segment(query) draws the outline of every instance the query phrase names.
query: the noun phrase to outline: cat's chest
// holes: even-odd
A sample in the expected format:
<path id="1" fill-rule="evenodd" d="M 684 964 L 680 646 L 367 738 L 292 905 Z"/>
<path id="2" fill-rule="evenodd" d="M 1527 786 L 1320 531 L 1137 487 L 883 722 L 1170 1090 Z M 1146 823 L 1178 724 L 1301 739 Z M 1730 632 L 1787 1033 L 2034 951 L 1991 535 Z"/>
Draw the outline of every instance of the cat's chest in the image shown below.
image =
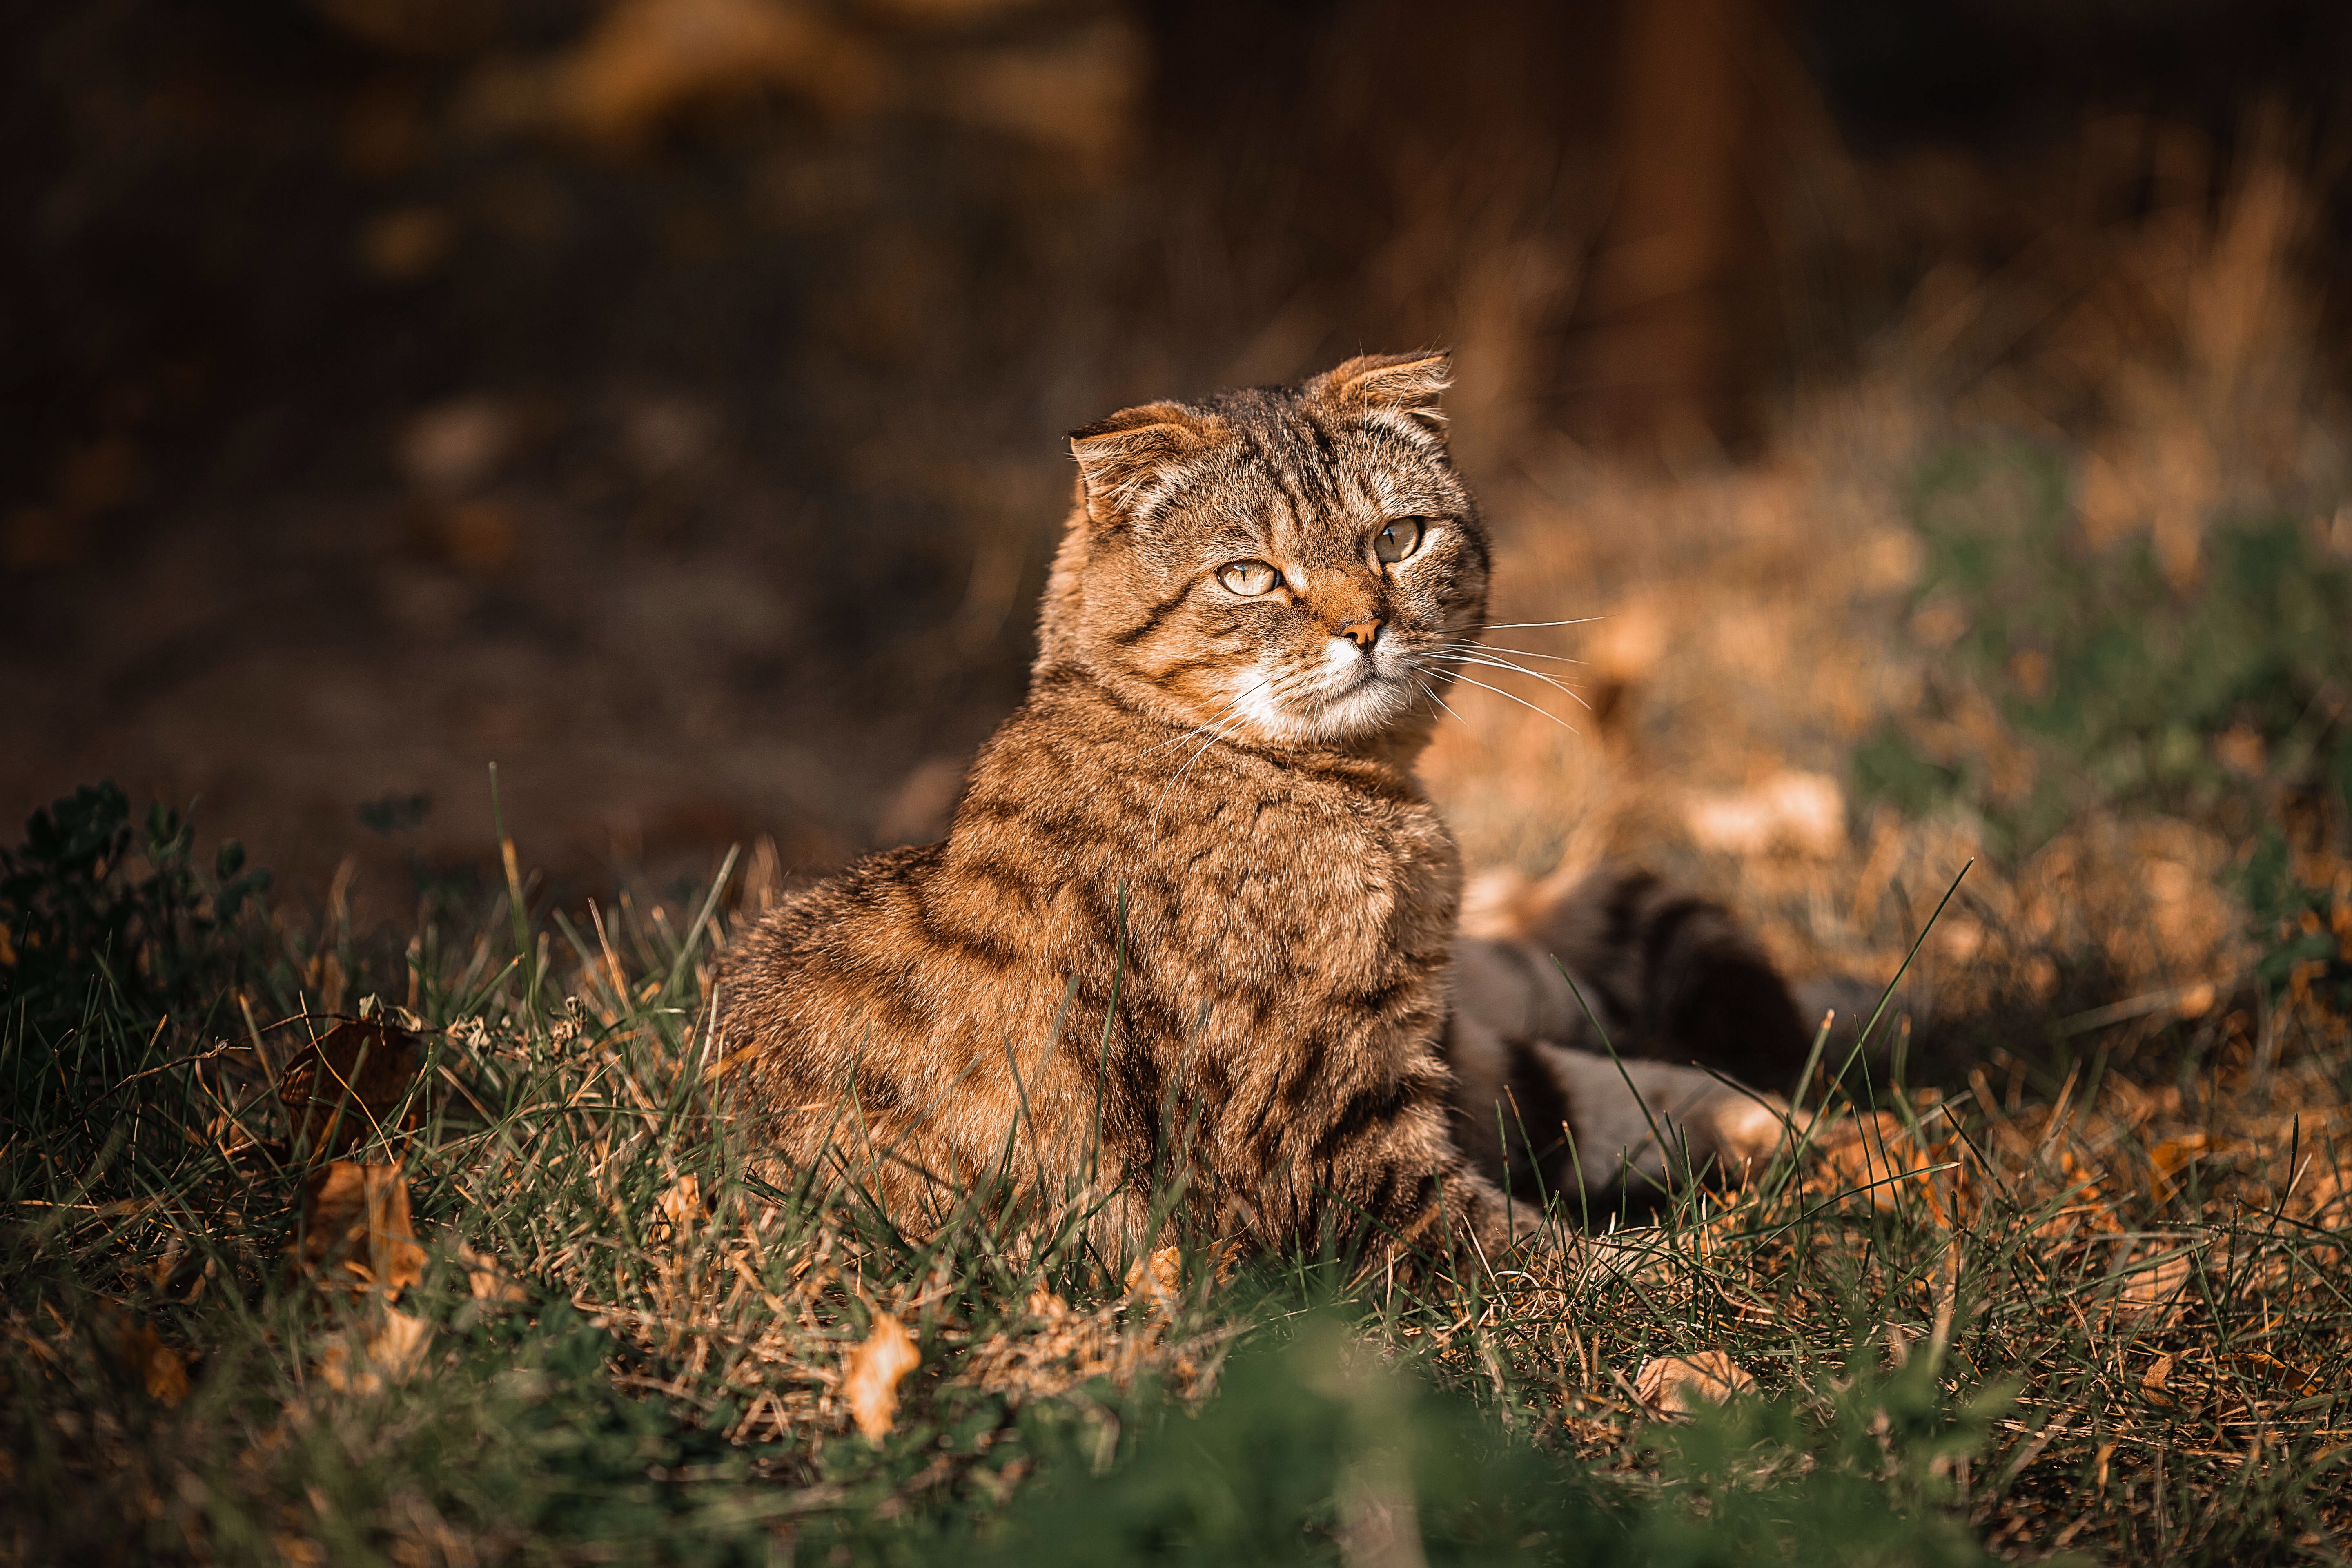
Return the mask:
<path id="1" fill-rule="evenodd" d="M 1148 873 L 1137 882 L 1164 929 L 1194 953 L 1229 971 L 1291 973 L 1305 982 L 1320 973 L 1339 986 L 1378 984 L 1400 965 L 1444 950 L 1458 906 L 1459 860 L 1438 816 L 1425 802 L 1312 787 L 1235 792 L 1206 805 L 1150 847 Z"/>

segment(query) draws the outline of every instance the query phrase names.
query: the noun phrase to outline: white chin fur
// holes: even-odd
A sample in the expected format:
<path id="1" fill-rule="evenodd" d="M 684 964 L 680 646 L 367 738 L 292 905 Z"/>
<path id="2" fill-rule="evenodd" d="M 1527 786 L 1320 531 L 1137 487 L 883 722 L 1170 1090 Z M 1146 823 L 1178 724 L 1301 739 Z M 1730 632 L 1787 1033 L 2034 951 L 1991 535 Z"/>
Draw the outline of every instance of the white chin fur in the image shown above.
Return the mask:
<path id="1" fill-rule="evenodd" d="M 1382 729 L 1401 716 L 1410 702 L 1410 691 L 1402 682 L 1376 675 L 1370 658 L 1346 640 L 1333 637 L 1328 646 L 1320 667 L 1310 671 L 1292 670 L 1283 674 L 1265 659 L 1246 669 L 1235 683 L 1235 712 L 1263 739 L 1289 743 L 1333 743 L 1358 738 Z"/>

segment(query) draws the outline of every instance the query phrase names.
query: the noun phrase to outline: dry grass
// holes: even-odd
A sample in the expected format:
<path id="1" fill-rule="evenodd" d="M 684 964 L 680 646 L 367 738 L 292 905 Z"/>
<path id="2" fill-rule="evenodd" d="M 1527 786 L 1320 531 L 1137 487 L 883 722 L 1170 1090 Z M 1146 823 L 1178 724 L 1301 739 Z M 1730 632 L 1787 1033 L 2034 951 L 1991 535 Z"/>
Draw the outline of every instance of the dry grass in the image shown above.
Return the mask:
<path id="1" fill-rule="evenodd" d="M 411 1226 L 372 1210 L 370 1250 L 332 1252 L 308 1151 L 341 1138 L 279 1110 L 269 1088 L 317 1025 L 299 1022 L 194 1062 L 149 1056 L 164 1036 L 90 1012 L 50 1064 L 65 1089 L 36 1105 L 52 1131 L 46 1152 L 11 1142 L 10 1555 L 423 1562 L 710 1557 L 792 1547 L 806 1561 L 901 1561 L 989 1521 L 972 1552 L 1057 1539 L 1054 1500 L 1084 1495 L 1087 1469 L 1152 1477 L 1190 1463 L 1163 1436 L 1186 1407 L 1247 1410 L 1269 1363 L 1228 1358 L 1237 1342 L 1280 1346 L 1345 1409 L 1388 1392 L 1396 1372 L 1316 1373 L 1306 1322 L 1330 1319 L 1483 1413 L 1476 1439 L 1427 1413 L 1355 1431 L 1328 1489 L 1405 1442 L 1498 1443 L 1597 1510 L 1630 1561 L 1654 1561 L 1661 1530 L 1743 1531 L 1797 1561 L 1891 1529 L 1884 1561 L 1948 1561 L 1959 1519 L 2001 1553 L 2326 1561 L 2352 1522 L 2340 1403 L 2352 1381 L 2342 1240 L 2352 1209 L 2352 1070 L 2343 1023 L 2308 995 L 2273 1015 L 2273 1052 L 2186 1058 L 2174 1084 L 2082 1064 L 2050 1093 L 2025 1062 L 1995 1058 L 1950 1091 L 1882 1089 L 1876 1111 L 1838 1095 L 1809 1142 L 1745 1190 L 1692 1193 L 1653 1224 L 1412 1285 L 1304 1259 L 1234 1268 L 1205 1237 L 1153 1258 L 1100 1258 L 1085 1247 L 1081 1214 L 978 1195 L 927 1239 L 893 1235 L 849 1188 L 772 1189 L 747 1177 L 695 1019 L 708 960 L 707 921 L 626 906 L 584 931 L 489 925 L 446 950 L 428 928 L 401 962 L 425 1026 L 412 1075 L 387 1082 L 344 1060 L 369 1129 L 338 1153 L 414 1195 L 414 1260 L 384 1238 Z M 1664 1357 L 1736 1368 L 1761 1391 L 1683 1427 L 1657 1390 Z M 853 1388 L 860 1351 L 901 1325 L 919 1355 L 880 1414 Z M 281 984 L 328 954 L 356 976 L 387 955 L 278 932 Z M 1368 1560 L 1310 1509 L 1255 1545 Z M 92 1120 L 130 1062 L 148 1072 L 129 1128 Z M 1462 1526 L 1424 1489 L 1422 1528 L 1438 1554 Z M 1557 1561 L 1569 1539 L 1537 1529 L 1519 1547 L 1529 1561 Z"/>

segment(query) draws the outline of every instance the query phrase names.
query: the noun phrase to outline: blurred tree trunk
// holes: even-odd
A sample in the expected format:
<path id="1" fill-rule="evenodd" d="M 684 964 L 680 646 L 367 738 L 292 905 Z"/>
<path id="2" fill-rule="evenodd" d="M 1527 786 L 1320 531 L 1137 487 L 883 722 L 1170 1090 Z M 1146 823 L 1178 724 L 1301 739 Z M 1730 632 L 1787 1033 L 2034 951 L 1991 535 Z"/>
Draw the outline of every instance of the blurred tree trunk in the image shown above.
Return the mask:
<path id="1" fill-rule="evenodd" d="M 1579 302 L 1561 387 L 1570 427 L 1600 445 L 1675 458 L 1740 446 L 1754 434 L 1753 391 L 1772 316 L 1767 203 L 1781 111 L 1770 84 L 1780 73 L 1776 29 L 1785 19 L 1780 0 L 1623 0 L 1612 158 L 1617 189 Z"/>

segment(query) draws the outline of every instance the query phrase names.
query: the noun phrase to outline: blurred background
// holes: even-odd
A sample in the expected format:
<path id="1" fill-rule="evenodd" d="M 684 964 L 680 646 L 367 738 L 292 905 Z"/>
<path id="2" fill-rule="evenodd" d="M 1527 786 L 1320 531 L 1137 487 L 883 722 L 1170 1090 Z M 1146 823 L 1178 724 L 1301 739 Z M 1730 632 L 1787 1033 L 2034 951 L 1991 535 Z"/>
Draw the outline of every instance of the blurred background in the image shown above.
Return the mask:
<path id="1" fill-rule="evenodd" d="M 1474 863 L 1507 878 L 1605 853 L 1642 856 L 1744 901 L 1790 964 L 1884 974 L 1964 861 L 1981 859 L 1927 959 L 1930 979 L 2029 1001 L 2192 1016 L 2245 972 L 2249 885 L 2334 886 L 2352 775 L 2352 451 L 2344 386 L 2352 9 L 2326 0 L 275 0 L 16 2 L 0 24 L 7 151 L 0 163 L 0 816 L 105 775 L 244 840 L 289 899 L 409 911 L 419 891 L 495 862 L 488 764 L 498 763 L 506 826 L 559 894 L 703 876 L 737 842 L 764 881 L 938 831 L 965 758 L 1022 692 L 1035 597 L 1072 483 L 1062 433 L 1130 401 L 1307 374 L 1357 351 L 1451 345 L 1454 443 L 1501 539 L 1504 621 L 1592 621 L 1497 635 L 1577 689 L 1464 690 L 1429 767 Z"/>

